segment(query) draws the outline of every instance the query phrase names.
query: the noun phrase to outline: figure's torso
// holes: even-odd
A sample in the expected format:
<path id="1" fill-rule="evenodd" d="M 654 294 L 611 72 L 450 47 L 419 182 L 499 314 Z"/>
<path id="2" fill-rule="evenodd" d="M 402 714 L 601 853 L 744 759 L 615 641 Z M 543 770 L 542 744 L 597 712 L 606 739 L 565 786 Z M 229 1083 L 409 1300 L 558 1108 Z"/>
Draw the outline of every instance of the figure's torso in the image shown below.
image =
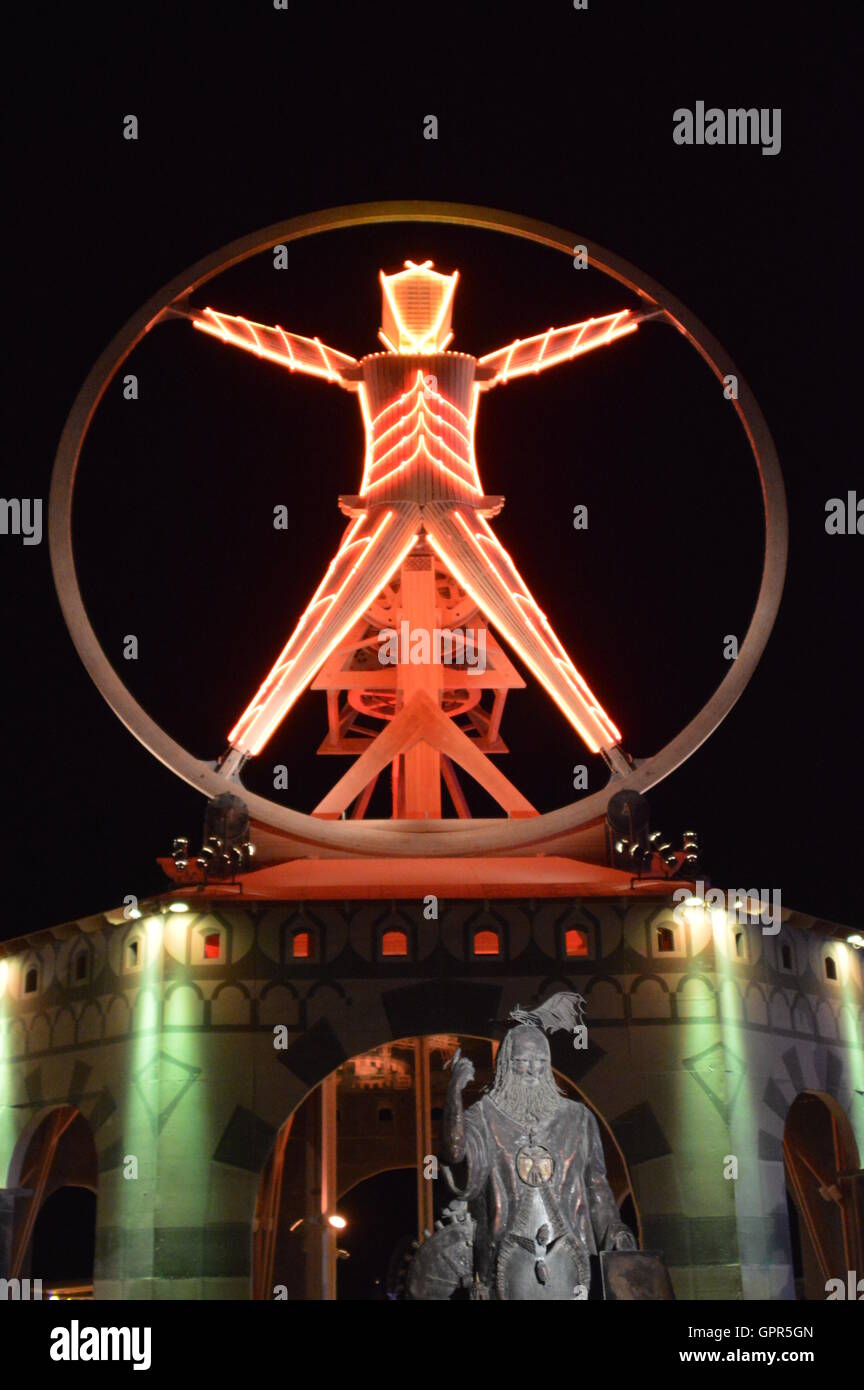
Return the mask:
<path id="1" fill-rule="evenodd" d="M 365 357 L 360 364 L 367 443 L 366 457 L 361 496 L 373 503 L 408 499 L 419 503 L 443 500 L 471 503 L 482 495 L 474 454 L 473 440 L 477 395 L 476 359 L 464 353 L 444 353 L 422 356 L 380 353 Z"/>
<path id="2" fill-rule="evenodd" d="M 486 1214 L 492 1245 L 485 1275 L 502 1299 L 573 1298 L 575 1289 L 590 1282 L 589 1254 L 596 1252 L 583 1178 L 584 1163 L 588 1153 L 585 1107 L 563 1099 L 552 1118 L 531 1128 L 513 1120 L 486 1097 L 479 1103 L 491 1143 L 491 1182 L 486 1194 Z"/>

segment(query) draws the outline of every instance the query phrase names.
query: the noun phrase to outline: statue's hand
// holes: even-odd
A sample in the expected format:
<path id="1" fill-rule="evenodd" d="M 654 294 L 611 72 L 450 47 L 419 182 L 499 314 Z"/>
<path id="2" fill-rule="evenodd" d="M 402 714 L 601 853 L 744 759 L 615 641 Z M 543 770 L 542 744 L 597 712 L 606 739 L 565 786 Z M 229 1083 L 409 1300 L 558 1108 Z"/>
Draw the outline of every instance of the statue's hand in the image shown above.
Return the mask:
<path id="1" fill-rule="evenodd" d="M 468 1084 L 474 1079 L 475 1073 L 474 1065 L 470 1059 L 461 1055 L 461 1050 L 457 1049 L 452 1062 L 451 1077 L 451 1085 L 459 1091 L 463 1091 Z"/>

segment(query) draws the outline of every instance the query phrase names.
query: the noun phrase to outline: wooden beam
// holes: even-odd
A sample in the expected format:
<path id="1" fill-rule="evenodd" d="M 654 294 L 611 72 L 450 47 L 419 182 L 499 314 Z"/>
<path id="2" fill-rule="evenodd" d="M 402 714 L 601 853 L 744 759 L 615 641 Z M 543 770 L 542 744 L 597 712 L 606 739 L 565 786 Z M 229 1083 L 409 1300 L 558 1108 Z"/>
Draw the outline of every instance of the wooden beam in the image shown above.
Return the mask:
<path id="1" fill-rule="evenodd" d="M 351 812 L 351 819 L 361 819 L 364 817 L 376 785 L 378 778 L 377 774 L 370 781 L 355 802 Z"/>
<path id="2" fill-rule="evenodd" d="M 531 817 L 537 815 L 536 810 L 518 790 L 432 700 L 424 691 L 418 691 L 317 806 L 313 814 L 324 817 L 341 813 L 360 793 L 372 778 L 421 740 L 425 740 L 440 753 L 444 753 L 473 777 L 511 817 Z"/>
<path id="3" fill-rule="evenodd" d="M 442 775 L 458 815 L 459 819 L 471 819 L 471 813 L 464 793 L 453 765 L 449 757 L 442 755 L 441 762 Z"/>

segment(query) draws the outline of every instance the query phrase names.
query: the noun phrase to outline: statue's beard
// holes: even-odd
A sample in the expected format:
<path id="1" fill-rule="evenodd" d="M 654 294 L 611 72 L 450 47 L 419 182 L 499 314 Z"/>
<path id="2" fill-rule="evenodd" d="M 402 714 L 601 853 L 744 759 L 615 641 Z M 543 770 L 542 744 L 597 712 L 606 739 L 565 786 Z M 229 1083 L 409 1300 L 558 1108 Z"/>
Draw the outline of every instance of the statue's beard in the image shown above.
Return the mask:
<path id="1" fill-rule="evenodd" d="M 534 1084 L 528 1084 L 517 1074 L 508 1068 L 504 1074 L 497 1074 L 489 1096 L 493 1102 L 511 1118 L 519 1124 L 528 1127 L 540 1124 L 552 1118 L 561 1104 L 561 1096 L 549 1070 Z"/>

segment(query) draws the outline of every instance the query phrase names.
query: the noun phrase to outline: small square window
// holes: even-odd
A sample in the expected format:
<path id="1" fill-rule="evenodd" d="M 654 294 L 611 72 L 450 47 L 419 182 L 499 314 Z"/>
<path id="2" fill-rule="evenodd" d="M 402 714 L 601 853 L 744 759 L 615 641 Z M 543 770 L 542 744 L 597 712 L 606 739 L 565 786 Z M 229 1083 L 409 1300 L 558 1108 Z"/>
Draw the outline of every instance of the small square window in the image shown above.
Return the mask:
<path id="1" fill-rule="evenodd" d="M 407 936 L 405 932 L 396 930 L 383 932 L 381 940 L 381 957 L 407 957 Z"/>
<path id="2" fill-rule="evenodd" d="M 783 943 L 780 948 L 781 962 L 783 970 L 792 970 L 793 966 L 792 951 L 791 946 L 787 943 Z"/>
<path id="3" fill-rule="evenodd" d="M 838 978 L 837 971 L 837 967 L 835 959 L 830 956 L 826 956 L 824 960 L 825 972 L 826 978 L 835 982 Z"/>
<path id="4" fill-rule="evenodd" d="M 735 954 L 738 959 L 745 959 L 745 941 L 743 932 L 737 932 L 734 934 Z"/>
<path id="5" fill-rule="evenodd" d="M 491 930 L 479 930 L 474 933 L 473 944 L 473 956 L 498 956 L 500 952 L 500 945 L 498 932 Z"/>
<path id="6" fill-rule="evenodd" d="M 87 975 L 87 958 L 86 953 L 82 952 L 76 957 L 74 969 L 74 977 L 77 982 L 83 981 Z"/>
<path id="7" fill-rule="evenodd" d="M 217 932 L 215 933 L 207 933 L 204 937 L 204 956 L 205 960 L 218 960 L 221 956 L 221 935 Z"/>
<path id="8" fill-rule="evenodd" d="M 674 931 L 668 927 L 661 927 L 657 929 L 657 948 L 658 952 L 673 952 L 675 949 L 675 938 Z"/>
<path id="9" fill-rule="evenodd" d="M 570 929 L 565 932 L 565 953 L 567 957 L 586 957 L 589 953 L 589 946 L 587 934 L 583 931 L 576 929 Z"/>
<path id="10" fill-rule="evenodd" d="M 37 968 L 33 967 L 28 969 L 25 975 L 24 986 L 24 994 L 30 994 L 36 993 L 38 988 L 38 972 Z"/>
<path id="11" fill-rule="evenodd" d="M 137 969 L 140 963 L 140 942 L 137 938 L 127 943 L 126 952 L 127 969 Z"/>
<path id="12" fill-rule="evenodd" d="M 292 954 L 294 959 L 308 959 L 311 955 L 311 947 L 310 932 L 301 930 L 294 933 L 292 940 Z"/>

